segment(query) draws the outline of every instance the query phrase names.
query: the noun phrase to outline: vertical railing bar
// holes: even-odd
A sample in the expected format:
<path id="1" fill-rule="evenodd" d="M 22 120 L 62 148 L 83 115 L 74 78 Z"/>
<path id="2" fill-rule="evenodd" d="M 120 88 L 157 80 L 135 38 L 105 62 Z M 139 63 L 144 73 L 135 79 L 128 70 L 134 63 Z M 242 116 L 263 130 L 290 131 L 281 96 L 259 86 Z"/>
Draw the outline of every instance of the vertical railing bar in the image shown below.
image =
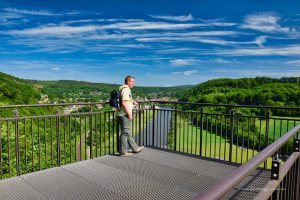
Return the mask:
<path id="1" fill-rule="evenodd" d="M 32 142 L 31 143 L 31 149 L 32 147 L 31 151 L 32 149 L 31 153 L 32 155 L 31 154 L 32 158 L 32 172 L 34 172 L 35 171 L 34 166 L 35 166 L 34 159 L 34 138 L 33 123 L 33 118 L 31 118 L 31 138 Z"/>
<path id="2" fill-rule="evenodd" d="M 219 158 L 221 161 L 221 152 L 222 150 L 221 146 L 223 142 L 222 143 L 223 137 L 223 131 L 222 126 L 223 128 L 223 123 L 222 116 L 219 116 L 220 124 L 220 136 L 219 151 Z"/>
<path id="3" fill-rule="evenodd" d="M 51 143 L 50 141 L 51 148 L 50 146 L 51 154 L 51 162 L 53 168 L 54 165 L 54 159 L 53 144 L 53 130 L 52 117 L 50 117 L 50 137 Z"/>
<path id="4" fill-rule="evenodd" d="M 237 115 L 236 119 L 237 123 L 236 124 L 236 155 L 235 162 L 238 163 L 238 151 L 239 141 L 238 143 L 239 139 L 239 119 L 240 119 Z"/>
<path id="5" fill-rule="evenodd" d="M 98 136 L 97 138 L 98 129 L 97 122 L 98 122 L 97 118 L 97 114 L 95 114 L 94 125 L 95 123 L 95 141 L 96 139 L 95 143 L 96 141 L 95 155 L 97 158 L 98 156 Z"/>
<path id="6" fill-rule="evenodd" d="M 198 114 L 194 114 L 196 115 L 196 134 L 195 132 L 196 136 L 196 141 L 195 145 L 196 143 L 195 148 L 195 154 L 196 156 L 199 151 L 197 151 L 198 144 L 197 146 L 198 140 L 198 131 L 199 127 Z M 200 148 L 200 145 L 199 146 Z"/>
<path id="7" fill-rule="evenodd" d="M 214 158 L 217 158 L 217 150 L 216 152 L 217 148 L 217 133 L 218 135 L 217 128 L 217 115 L 214 116 L 215 118 L 214 122 L 215 120 L 215 137 L 214 152 Z"/>
<path id="8" fill-rule="evenodd" d="M 75 115 L 74 118 L 74 141 L 75 155 L 75 162 L 77 162 L 78 161 L 77 150 L 78 152 L 77 147 L 77 133 L 76 135 L 77 129 L 75 128 L 77 128 L 76 124 L 77 120 Z"/>
<path id="9" fill-rule="evenodd" d="M 72 130 L 71 123 L 72 125 L 71 121 L 72 119 L 70 114 L 69 117 L 69 125 L 68 123 L 69 127 L 69 149 L 70 153 L 69 151 L 70 155 L 70 159 L 69 163 L 72 163 Z"/>
<path id="10" fill-rule="evenodd" d="M 254 157 L 255 148 L 256 142 L 255 144 L 256 140 L 255 141 L 256 136 L 255 138 L 256 132 L 256 128 L 255 128 L 253 132 L 253 142 L 252 153 L 252 157 Z M 256 127 L 256 121 L 255 118 L 253 118 L 254 122 L 254 127 Z"/>
<path id="11" fill-rule="evenodd" d="M 144 146 L 143 141 L 144 138 L 143 135 L 144 134 L 142 130 L 145 126 L 144 127 L 143 121 L 144 123 L 143 118 L 144 118 L 143 111 L 141 107 L 141 105 L 139 105 L 139 137 L 140 135 L 139 140 L 139 144 L 140 146 Z"/>
<path id="12" fill-rule="evenodd" d="M 84 115 L 84 160 L 87 160 L 87 117 L 88 116 Z"/>
<path id="13" fill-rule="evenodd" d="M 19 114 L 17 110 L 15 110 L 15 141 L 16 157 L 16 162 L 17 176 L 20 176 L 20 157 L 19 140 Z"/>
<path id="14" fill-rule="evenodd" d="M 208 141 L 208 119 L 209 117 L 207 113 L 206 116 L 206 132 L 205 147 L 205 157 L 207 157 L 207 153 L 209 153 L 207 151 L 208 147 L 208 143 L 207 145 Z"/>
<path id="15" fill-rule="evenodd" d="M 116 120 L 115 119 L 115 115 L 116 114 L 112 113 L 112 119 L 113 117 L 112 121 L 113 119 L 112 126 L 112 140 L 113 140 L 112 144 L 113 148 L 112 146 L 113 150 L 113 154 L 115 154 L 115 146 L 116 148 L 115 143 L 115 134 L 116 136 L 115 131 L 115 126 Z"/>
<path id="16" fill-rule="evenodd" d="M 242 130 L 242 144 L 241 159 L 241 163 L 239 164 L 243 164 L 243 160 L 244 148 L 245 143 L 244 142 L 244 134 L 245 122 L 245 118 L 243 115 L 242 120 L 243 124 L 242 122 L 243 125 Z"/>
<path id="17" fill-rule="evenodd" d="M 88 158 L 93 159 L 93 120 L 92 107 L 91 107 L 89 115 L 89 123 L 90 129 L 89 133 L 90 132 L 89 134 L 90 138 L 90 143 L 89 141 L 90 145 L 90 157 Z"/>
<path id="18" fill-rule="evenodd" d="M 79 160 L 82 161 L 82 116 L 79 116 L 79 126 L 80 124 L 79 132 L 80 138 L 79 136 L 80 141 L 78 142 L 80 142 L 79 147 Z"/>
<path id="19" fill-rule="evenodd" d="M 8 169 L 9 177 L 11 177 L 11 170 L 10 155 L 10 133 L 9 129 L 10 131 L 9 125 L 9 121 L 7 121 L 7 133 L 8 147 Z"/>
<path id="20" fill-rule="evenodd" d="M 111 127 L 110 129 L 111 125 L 110 112 L 108 112 L 108 119 L 109 117 L 108 122 L 108 139 L 109 139 L 108 143 L 108 147 L 109 151 L 108 154 L 111 154 Z"/>
<path id="21" fill-rule="evenodd" d="M 249 160 L 249 156 L 250 152 L 249 154 L 250 142 L 250 117 L 246 117 L 248 118 L 248 128 L 247 143 L 247 162 Z"/>
<path id="22" fill-rule="evenodd" d="M 280 119 L 280 132 L 279 139 L 282 135 L 282 119 Z M 279 154 L 281 154 L 281 150 L 282 148 L 279 149 Z"/>
<path id="23" fill-rule="evenodd" d="M 202 155 L 203 141 L 203 131 L 204 117 L 203 113 L 204 109 L 203 107 L 200 107 L 200 127 L 201 125 L 200 130 L 200 145 L 199 149 L 200 147 L 199 155 L 202 156 L 203 154 Z"/>
<path id="24" fill-rule="evenodd" d="M 99 117 L 100 127 L 99 125 L 100 139 L 99 137 L 100 142 L 99 140 L 100 146 L 99 145 L 100 153 L 99 151 L 100 155 L 101 157 L 102 155 L 102 133 L 101 135 L 102 131 L 102 125 L 101 121 L 102 117 L 101 118 L 102 114 L 100 112 Z"/>
<path id="25" fill-rule="evenodd" d="M 152 145 L 154 148 L 155 144 L 155 140 L 154 142 L 155 136 L 155 130 L 154 132 L 155 126 L 155 105 L 152 105 L 152 114 L 153 112 L 152 119 Z"/>
<path id="26" fill-rule="evenodd" d="M 25 165 L 26 175 L 28 172 L 28 164 L 27 149 L 27 140 L 26 125 L 26 118 L 24 118 L 24 131 L 23 129 L 24 133 L 24 137 L 25 151 Z M 1 147 L 1 142 L 0 143 L 0 149 Z M 1 130 L 1 125 L 0 127 L 0 132 Z M 0 135 L 0 139 L 1 141 L 1 136 Z"/>
<path id="27" fill-rule="evenodd" d="M 228 122 L 228 116 L 226 115 L 224 116 L 225 122 L 225 137 L 224 152 L 224 160 L 226 160 L 227 150 L 227 145 L 228 131 L 228 125 L 227 120 Z"/>
<path id="28" fill-rule="evenodd" d="M 57 166 L 61 166 L 60 150 L 60 114 L 58 109 L 57 108 L 56 117 L 56 138 L 57 142 L 56 140 L 57 146 Z"/>
<path id="29" fill-rule="evenodd" d="M 213 128 L 213 124 L 212 120 L 213 122 L 212 114 L 210 114 L 210 145 L 209 143 L 210 147 L 210 157 L 212 157 L 212 140 Z"/>
<path id="30" fill-rule="evenodd" d="M 45 150 L 44 148 L 45 152 L 45 158 L 46 170 L 48 167 L 47 152 L 47 141 L 46 126 L 46 117 L 44 117 L 44 144 Z"/>
<path id="31" fill-rule="evenodd" d="M 230 142 L 229 157 L 229 161 L 232 162 L 233 145 L 234 129 L 234 112 L 231 108 L 230 113 Z"/>
<path id="32" fill-rule="evenodd" d="M 40 118 L 36 119 L 39 121 L 37 121 L 38 129 L 38 159 L 39 161 L 38 160 L 39 164 L 39 172 L 41 169 L 41 147 L 40 132 Z"/>
<path id="33" fill-rule="evenodd" d="M 104 155 L 106 155 L 106 114 L 105 112 L 103 117 L 104 119 L 103 118 L 104 124 L 103 130 L 104 136 Z"/>
<path id="34" fill-rule="evenodd" d="M 65 162 L 64 164 L 68 163 L 67 162 L 67 156 L 66 147 L 67 149 L 66 142 L 66 135 L 67 127 L 66 116 L 64 116 L 64 154 L 65 160 L 64 158 Z"/>

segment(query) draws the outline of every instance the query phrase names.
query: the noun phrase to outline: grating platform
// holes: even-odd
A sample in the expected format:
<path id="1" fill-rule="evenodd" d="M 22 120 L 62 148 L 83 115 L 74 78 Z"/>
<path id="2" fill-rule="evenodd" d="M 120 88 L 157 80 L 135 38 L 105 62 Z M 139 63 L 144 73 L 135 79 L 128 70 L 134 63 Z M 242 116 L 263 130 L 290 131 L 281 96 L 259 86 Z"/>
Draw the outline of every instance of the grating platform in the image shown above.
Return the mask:
<path id="1" fill-rule="evenodd" d="M 93 199 L 173 199 L 193 199 L 198 193 L 203 192 L 237 167 L 223 163 L 206 160 L 154 149 L 145 148 L 142 152 L 136 154 L 132 157 L 122 157 L 111 155 L 58 167 L 16 177 L 0 181 L 0 199 L 23 199 L 82 199 L 86 200 Z M 253 199 L 254 195 L 258 193 L 260 188 L 269 180 L 270 172 L 265 170 L 256 171 L 231 192 L 226 198 L 229 199 Z"/>

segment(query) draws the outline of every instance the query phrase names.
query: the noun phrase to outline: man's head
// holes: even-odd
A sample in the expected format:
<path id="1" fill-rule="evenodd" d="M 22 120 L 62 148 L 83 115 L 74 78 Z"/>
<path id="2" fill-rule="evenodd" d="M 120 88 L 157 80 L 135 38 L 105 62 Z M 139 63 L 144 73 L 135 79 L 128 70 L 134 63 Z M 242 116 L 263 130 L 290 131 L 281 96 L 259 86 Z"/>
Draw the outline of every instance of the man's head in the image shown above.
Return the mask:
<path id="1" fill-rule="evenodd" d="M 125 80 L 125 84 L 129 86 L 129 88 L 133 88 L 135 84 L 135 77 L 131 76 L 126 76 Z"/>

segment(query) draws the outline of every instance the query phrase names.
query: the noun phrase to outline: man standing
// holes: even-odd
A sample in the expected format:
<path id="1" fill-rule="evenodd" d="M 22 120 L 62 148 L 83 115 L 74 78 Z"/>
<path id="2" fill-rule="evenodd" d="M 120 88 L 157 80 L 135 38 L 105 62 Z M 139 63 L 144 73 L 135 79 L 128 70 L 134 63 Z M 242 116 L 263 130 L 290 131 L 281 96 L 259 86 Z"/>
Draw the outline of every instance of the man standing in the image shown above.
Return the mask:
<path id="1" fill-rule="evenodd" d="M 127 143 L 128 143 L 133 153 L 137 153 L 141 151 L 144 147 L 143 146 L 139 147 L 138 146 L 134 140 L 132 136 L 132 121 L 133 117 L 132 112 L 133 106 L 138 104 L 137 102 L 133 100 L 131 93 L 131 88 L 133 88 L 135 84 L 135 78 L 132 76 L 126 76 L 125 80 L 125 84 L 119 87 L 119 91 L 121 92 L 121 106 L 120 110 L 117 115 L 118 115 L 118 120 L 120 121 L 121 129 L 121 134 L 120 139 L 121 141 L 120 156 L 130 156 L 133 154 L 128 152 L 127 151 Z"/>

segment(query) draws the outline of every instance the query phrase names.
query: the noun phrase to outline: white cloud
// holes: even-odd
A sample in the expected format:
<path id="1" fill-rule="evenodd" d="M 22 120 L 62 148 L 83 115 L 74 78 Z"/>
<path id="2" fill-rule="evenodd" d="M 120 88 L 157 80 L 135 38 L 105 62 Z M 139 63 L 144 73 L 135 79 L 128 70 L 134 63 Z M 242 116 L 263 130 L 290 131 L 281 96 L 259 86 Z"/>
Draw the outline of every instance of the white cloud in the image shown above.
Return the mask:
<path id="1" fill-rule="evenodd" d="M 13 13 L 15 13 L 29 15 L 35 15 L 50 16 L 57 15 L 59 14 L 55 14 L 50 12 L 46 10 L 28 10 L 13 8 L 5 8 L 1 10 L 8 12 Z"/>
<path id="2" fill-rule="evenodd" d="M 50 69 L 54 71 L 59 71 L 61 69 L 58 67 L 54 67 Z"/>
<path id="3" fill-rule="evenodd" d="M 232 63 L 234 62 L 227 60 L 226 60 L 222 58 L 215 58 L 217 59 L 213 59 L 212 62 L 225 64 Z"/>
<path id="4" fill-rule="evenodd" d="M 182 73 L 186 76 L 189 76 L 198 72 L 198 70 L 191 70 L 189 71 L 185 71 Z"/>
<path id="5" fill-rule="evenodd" d="M 121 23 L 117 23 L 104 26 L 103 26 L 100 28 L 107 29 L 112 29 L 131 30 L 169 30 L 182 29 L 198 27 L 204 25 L 198 24 L 194 24 L 190 23 L 186 24 L 186 23 L 181 24 L 176 24 L 160 22 L 146 22 L 140 21 L 142 22 L 135 22 Z"/>
<path id="6" fill-rule="evenodd" d="M 198 70 L 187 70 L 189 71 L 177 72 L 172 72 L 173 75 L 180 75 L 189 76 L 198 72 Z"/>
<path id="7" fill-rule="evenodd" d="M 267 13 L 261 13 L 263 14 L 259 14 L 249 15 L 245 17 L 244 22 L 240 27 L 246 29 L 251 29 L 263 32 L 269 32 L 267 33 L 274 32 L 289 32 L 292 30 L 291 29 L 287 27 L 283 27 L 279 24 L 277 23 L 281 20 L 280 17 L 276 16 L 275 14 Z"/>
<path id="8" fill-rule="evenodd" d="M 170 60 L 170 63 L 175 66 L 183 66 L 196 64 L 202 61 L 195 59 L 173 59 L 175 60 Z"/>
<path id="9" fill-rule="evenodd" d="M 174 21 L 189 21 L 193 20 L 193 16 L 190 14 L 186 16 L 185 15 L 181 16 L 177 16 L 163 15 L 150 15 L 150 17 L 157 19 L 171 20 Z"/>
<path id="10" fill-rule="evenodd" d="M 93 26 L 80 26 L 76 27 L 66 26 L 49 26 L 47 27 L 43 27 L 33 28 L 21 30 L 13 30 L 5 32 L 2 31 L 1 33 L 13 35 L 61 35 L 63 36 L 65 34 L 73 34 L 85 32 L 95 31 L 97 27 Z"/>
<path id="11" fill-rule="evenodd" d="M 300 60 L 293 60 L 291 61 L 284 62 L 287 64 L 300 64 Z"/>
<path id="12" fill-rule="evenodd" d="M 204 52 L 201 54 L 209 54 L 213 55 L 214 54 L 218 55 L 237 56 L 300 56 L 300 45 L 293 45 L 289 46 L 282 47 L 266 48 L 246 48 L 248 49 L 243 48 L 230 50 L 223 49 L 225 50 L 219 50 L 212 52 Z"/>

